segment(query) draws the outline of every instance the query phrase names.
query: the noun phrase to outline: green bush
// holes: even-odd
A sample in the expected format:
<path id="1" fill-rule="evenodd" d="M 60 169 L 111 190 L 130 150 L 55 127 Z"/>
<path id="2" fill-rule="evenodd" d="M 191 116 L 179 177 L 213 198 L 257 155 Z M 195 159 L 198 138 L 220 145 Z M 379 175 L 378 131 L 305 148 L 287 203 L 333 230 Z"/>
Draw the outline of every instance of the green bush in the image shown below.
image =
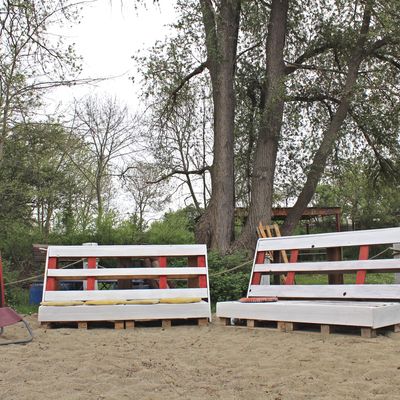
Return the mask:
<path id="1" fill-rule="evenodd" d="M 240 265 L 251 259 L 250 255 L 244 252 L 240 252 L 225 256 L 223 256 L 212 252 L 208 254 L 208 260 L 210 280 L 210 294 L 212 302 L 215 303 L 221 301 L 237 300 L 242 297 L 246 296 L 251 271 L 252 261 L 235 270 L 222 273 L 222 272 Z"/>

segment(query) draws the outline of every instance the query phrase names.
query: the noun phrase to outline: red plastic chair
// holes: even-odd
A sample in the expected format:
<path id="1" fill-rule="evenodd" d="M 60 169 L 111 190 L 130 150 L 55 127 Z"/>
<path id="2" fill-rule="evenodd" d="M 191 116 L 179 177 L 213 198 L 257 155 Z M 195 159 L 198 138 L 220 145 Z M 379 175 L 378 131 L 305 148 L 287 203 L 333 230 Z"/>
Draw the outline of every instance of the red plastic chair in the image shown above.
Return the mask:
<path id="1" fill-rule="evenodd" d="M 31 329 L 28 323 L 19 315 L 12 309 L 5 306 L 5 298 L 4 283 L 2 265 L 1 254 L 0 256 L 0 295 L 1 293 L 0 302 L 0 337 L 3 333 L 5 327 L 16 324 L 22 322 L 25 326 L 29 334 L 29 337 L 25 339 L 14 340 L 4 341 L 0 340 L 0 345 L 17 344 L 27 343 L 33 340 L 33 334 Z"/>

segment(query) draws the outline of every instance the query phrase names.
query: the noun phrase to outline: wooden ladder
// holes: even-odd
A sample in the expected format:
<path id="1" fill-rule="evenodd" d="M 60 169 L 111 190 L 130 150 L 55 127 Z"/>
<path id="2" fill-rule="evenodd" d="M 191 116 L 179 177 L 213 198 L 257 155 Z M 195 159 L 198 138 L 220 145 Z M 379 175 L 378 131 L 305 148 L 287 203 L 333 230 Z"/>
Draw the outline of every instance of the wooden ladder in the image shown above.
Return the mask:
<path id="1" fill-rule="evenodd" d="M 266 238 L 281 237 L 280 229 L 278 224 L 266 225 L 265 226 L 260 222 L 258 228 L 257 226 L 257 231 L 259 238 Z M 283 263 L 296 263 L 298 258 L 298 254 L 299 254 L 298 250 L 291 250 L 290 261 L 288 257 L 286 250 L 280 250 L 281 259 L 283 260 Z M 288 272 L 287 274 L 282 276 L 281 281 L 282 284 L 291 285 L 295 284 L 295 272 Z M 274 258 L 273 255 L 273 251 L 267 253 L 269 258 L 272 262 Z"/>
<path id="2" fill-rule="evenodd" d="M 278 224 L 267 225 L 263 225 L 260 221 L 259 224 L 257 228 L 257 231 L 259 238 L 264 238 L 281 237 L 281 234 L 280 229 Z M 280 252 L 282 259 L 284 263 L 289 263 L 287 252 L 284 250 L 280 250 Z M 272 261 L 273 259 L 273 252 L 269 252 L 269 257 Z"/>

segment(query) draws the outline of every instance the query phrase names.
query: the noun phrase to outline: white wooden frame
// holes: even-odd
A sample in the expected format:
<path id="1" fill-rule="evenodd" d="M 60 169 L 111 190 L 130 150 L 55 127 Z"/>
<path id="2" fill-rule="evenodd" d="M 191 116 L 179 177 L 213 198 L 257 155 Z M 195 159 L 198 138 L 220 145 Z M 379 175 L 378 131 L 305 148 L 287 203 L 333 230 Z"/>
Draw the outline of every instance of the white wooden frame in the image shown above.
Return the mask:
<path id="1" fill-rule="evenodd" d="M 189 318 L 207 318 L 211 320 L 211 303 L 210 305 L 207 250 L 205 245 L 146 245 L 142 246 L 49 246 L 47 253 L 43 297 L 44 302 L 60 302 L 98 300 L 108 300 L 112 301 L 183 298 L 199 298 L 203 300 L 199 303 L 177 304 L 146 304 L 112 305 L 52 306 L 39 306 L 39 321 L 44 322 L 117 320 Z M 169 279 L 188 279 L 205 275 L 207 283 L 207 288 L 157 289 L 87 290 L 46 290 L 47 278 L 53 278 L 60 280 L 84 280 L 88 278 L 99 280 L 140 279 L 156 279 L 164 275 Z M 146 258 L 169 257 L 198 257 L 203 255 L 205 259 L 205 267 L 110 268 L 92 269 L 48 269 L 49 257 L 65 260 L 91 258 Z"/>
<path id="2" fill-rule="evenodd" d="M 217 303 L 217 316 L 223 318 L 296 322 L 338 325 L 349 325 L 376 328 L 400 323 L 400 284 L 387 285 L 369 284 L 337 285 L 251 285 L 254 273 L 273 274 L 282 274 L 290 272 L 300 273 L 353 273 L 360 270 L 371 272 L 391 272 L 400 271 L 400 259 L 336 261 L 255 264 L 257 253 L 261 251 L 298 250 L 400 243 L 400 228 L 382 229 L 284 237 L 267 238 L 258 240 L 255 256 L 248 289 L 248 297 L 277 296 L 279 301 L 271 303 L 253 303 L 225 302 Z"/>

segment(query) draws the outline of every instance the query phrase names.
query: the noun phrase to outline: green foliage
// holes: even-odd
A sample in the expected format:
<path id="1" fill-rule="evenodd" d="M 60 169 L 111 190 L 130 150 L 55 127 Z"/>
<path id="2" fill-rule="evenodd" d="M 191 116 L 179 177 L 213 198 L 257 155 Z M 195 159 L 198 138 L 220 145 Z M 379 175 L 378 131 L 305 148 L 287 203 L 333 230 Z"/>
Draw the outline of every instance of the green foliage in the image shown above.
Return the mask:
<path id="1" fill-rule="evenodd" d="M 188 208 L 172 212 L 166 213 L 161 221 L 157 221 L 152 223 L 147 233 L 147 240 L 149 243 L 160 244 L 169 244 L 173 243 L 178 244 L 187 244 L 194 243 L 194 232 L 193 219 L 191 219 L 192 209 Z"/>
<path id="2" fill-rule="evenodd" d="M 208 254 L 208 259 L 211 300 L 214 303 L 221 301 L 237 300 L 242 297 L 246 296 L 249 280 L 251 268 L 251 262 L 236 270 L 223 273 L 222 272 L 226 270 L 237 266 L 249 260 L 249 255 L 244 252 L 240 252 L 224 256 L 213 252 Z"/>
<path id="3" fill-rule="evenodd" d="M 327 179 L 326 183 L 320 184 L 317 189 L 314 203 L 318 206 L 338 206 L 342 207 L 343 216 L 352 229 L 363 229 L 396 226 L 400 223 L 400 200 L 399 183 L 395 175 L 391 181 L 378 176 L 377 180 L 371 172 L 371 164 L 366 163 L 361 160 L 354 160 L 341 163 L 339 167 L 339 173 L 333 174 Z"/>

